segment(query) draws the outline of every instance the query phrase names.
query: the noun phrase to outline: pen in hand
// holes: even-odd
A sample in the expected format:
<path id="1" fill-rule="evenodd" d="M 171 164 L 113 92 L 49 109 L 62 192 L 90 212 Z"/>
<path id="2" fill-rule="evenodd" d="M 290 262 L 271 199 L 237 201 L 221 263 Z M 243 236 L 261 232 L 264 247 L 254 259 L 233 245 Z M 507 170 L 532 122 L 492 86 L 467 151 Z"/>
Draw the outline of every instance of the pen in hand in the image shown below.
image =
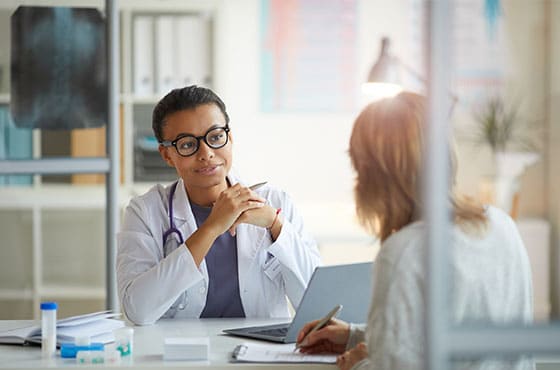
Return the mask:
<path id="1" fill-rule="evenodd" d="M 265 185 L 266 184 L 268 183 L 266 181 L 264 182 L 257 183 L 248 187 L 250 188 L 248 189 L 252 190 L 256 190 L 261 187 Z"/>
<path id="2" fill-rule="evenodd" d="M 309 335 L 310 334 L 316 331 L 321 329 L 328 324 L 329 321 L 333 318 L 339 313 L 343 306 L 341 305 L 337 305 L 310 330 L 304 337 L 300 342 L 296 343 L 295 347 L 294 352 L 300 348 L 301 348 L 301 345 Z"/>

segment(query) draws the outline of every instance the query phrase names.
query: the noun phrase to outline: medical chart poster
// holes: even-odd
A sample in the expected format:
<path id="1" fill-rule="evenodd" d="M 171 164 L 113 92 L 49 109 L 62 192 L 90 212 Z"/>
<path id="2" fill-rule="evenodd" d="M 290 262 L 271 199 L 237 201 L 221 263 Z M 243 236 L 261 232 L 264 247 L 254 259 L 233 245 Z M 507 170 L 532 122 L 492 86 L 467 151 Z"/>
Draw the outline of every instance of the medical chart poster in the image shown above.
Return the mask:
<path id="1" fill-rule="evenodd" d="M 260 18 L 261 40 L 261 68 L 260 81 L 261 111 L 266 112 L 296 113 L 303 112 L 339 112 L 352 111 L 356 105 L 358 89 L 356 88 L 357 2 L 353 0 L 261 0 Z"/>

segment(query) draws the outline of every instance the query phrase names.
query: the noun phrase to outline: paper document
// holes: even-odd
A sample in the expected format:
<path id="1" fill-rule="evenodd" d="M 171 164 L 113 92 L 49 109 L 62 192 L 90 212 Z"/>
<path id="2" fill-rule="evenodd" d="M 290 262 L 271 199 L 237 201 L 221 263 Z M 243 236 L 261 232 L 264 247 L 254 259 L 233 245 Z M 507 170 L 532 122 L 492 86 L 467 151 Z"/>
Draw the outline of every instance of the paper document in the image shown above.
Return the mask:
<path id="1" fill-rule="evenodd" d="M 57 321 L 57 344 L 66 343 L 73 343 L 77 337 L 90 337 L 92 342 L 98 342 L 107 343 L 114 340 L 112 331 L 125 325 L 124 321 L 111 319 L 121 314 L 105 311 L 64 318 Z M 0 343 L 12 344 L 41 343 L 41 325 L 40 321 L 30 321 L 29 324 L 24 324 L 18 327 L 0 331 Z"/>
<path id="2" fill-rule="evenodd" d="M 232 354 L 232 362 L 247 362 L 270 363 L 335 363 L 336 361 L 337 355 L 323 354 L 315 355 L 305 354 L 298 352 L 294 352 L 295 344 L 267 344 L 243 343 L 235 348 Z"/>

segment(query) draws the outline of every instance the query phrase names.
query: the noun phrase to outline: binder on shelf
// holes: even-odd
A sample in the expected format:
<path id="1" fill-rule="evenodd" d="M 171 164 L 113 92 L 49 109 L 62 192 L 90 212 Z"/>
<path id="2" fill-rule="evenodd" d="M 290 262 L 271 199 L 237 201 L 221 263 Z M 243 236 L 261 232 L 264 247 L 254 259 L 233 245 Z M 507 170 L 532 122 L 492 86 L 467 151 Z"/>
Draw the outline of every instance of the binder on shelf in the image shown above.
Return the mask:
<path id="1" fill-rule="evenodd" d="M 198 75 L 199 83 L 209 87 L 212 82 L 212 53 L 211 26 L 210 19 L 206 16 L 202 15 L 198 17 L 199 38 L 197 38 L 199 45 L 197 50 L 200 50 L 196 72 Z"/>
<path id="2" fill-rule="evenodd" d="M 156 70 L 156 84 L 158 95 L 162 95 L 166 94 L 172 89 L 180 86 L 176 73 L 176 65 L 177 61 L 176 52 L 176 32 L 174 28 L 174 16 L 164 15 L 156 16 L 155 20 Z"/>
<path id="3" fill-rule="evenodd" d="M 0 135 L 6 139 L 0 141 L 0 160 L 5 159 L 32 159 L 32 130 L 23 128 L 16 127 L 9 112 L 8 106 L 0 106 Z M 0 185 L 31 185 L 33 180 L 32 175 L 0 175 Z"/>
<path id="4" fill-rule="evenodd" d="M 185 16 L 180 16 L 175 19 L 177 31 L 177 35 L 181 35 L 181 40 L 177 44 L 178 68 L 177 75 L 181 84 L 184 86 L 201 83 L 199 82 L 194 72 L 195 66 L 197 62 L 197 50 L 195 49 L 190 41 L 196 33 L 197 24 L 196 23 L 196 16 L 192 15 L 183 15 Z"/>
<path id="5" fill-rule="evenodd" d="M 154 65 L 154 54 L 153 50 L 154 40 L 154 23 L 153 16 L 143 15 L 139 15 L 134 17 L 133 26 L 133 90 L 135 95 L 140 96 L 152 96 L 155 92 Z"/>
<path id="6" fill-rule="evenodd" d="M 202 15 L 186 15 L 177 17 L 178 30 L 177 35 L 181 36 L 177 43 L 178 59 L 178 69 L 177 73 L 180 77 L 181 83 L 185 85 L 192 84 L 197 84 L 207 86 L 211 83 L 211 61 L 211 45 L 209 23 L 208 16 Z"/>

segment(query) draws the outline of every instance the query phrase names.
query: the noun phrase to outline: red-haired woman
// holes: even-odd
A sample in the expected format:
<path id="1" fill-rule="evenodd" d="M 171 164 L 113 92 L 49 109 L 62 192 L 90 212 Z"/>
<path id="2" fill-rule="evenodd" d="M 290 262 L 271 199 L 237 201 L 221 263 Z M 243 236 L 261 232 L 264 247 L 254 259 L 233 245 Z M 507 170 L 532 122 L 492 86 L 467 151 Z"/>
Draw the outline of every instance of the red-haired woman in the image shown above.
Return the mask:
<path id="1" fill-rule="evenodd" d="M 423 329 L 426 281 L 425 263 L 427 250 L 424 237 L 426 226 L 422 218 L 423 206 L 420 186 L 426 129 L 426 100 L 420 95 L 406 92 L 368 105 L 356 119 L 350 141 L 350 157 L 356 173 L 355 195 L 357 212 L 362 225 L 380 238 L 382 245 L 374 266 L 374 286 L 367 326 L 348 324 L 339 320 L 333 320 L 324 328 L 308 335 L 302 344 L 302 351 L 310 353 L 325 352 L 339 353 L 337 364 L 342 369 L 423 369 L 424 349 Z M 460 196 L 452 189 L 448 198 L 453 215 L 450 251 L 451 299 L 449 309 L 454 323 L 476 322 L 501 324 L 511 322 L 526 323 L 532 321 L 532 290 L 529 260 L 515 224 L 507 214 L 496 208 L 483 206 Z M 495 360 L 458 362 L 458 368 L 480 369 L 533 369 L 535 364 L 529 359 L 520 358 L 509 360 Z M 302 340 L 316 322 L 305 324 L 299 334 L 298 341 Z M 454 181 L 456 169 L 455 155 L 451 149 L 452 176 Z"/>

